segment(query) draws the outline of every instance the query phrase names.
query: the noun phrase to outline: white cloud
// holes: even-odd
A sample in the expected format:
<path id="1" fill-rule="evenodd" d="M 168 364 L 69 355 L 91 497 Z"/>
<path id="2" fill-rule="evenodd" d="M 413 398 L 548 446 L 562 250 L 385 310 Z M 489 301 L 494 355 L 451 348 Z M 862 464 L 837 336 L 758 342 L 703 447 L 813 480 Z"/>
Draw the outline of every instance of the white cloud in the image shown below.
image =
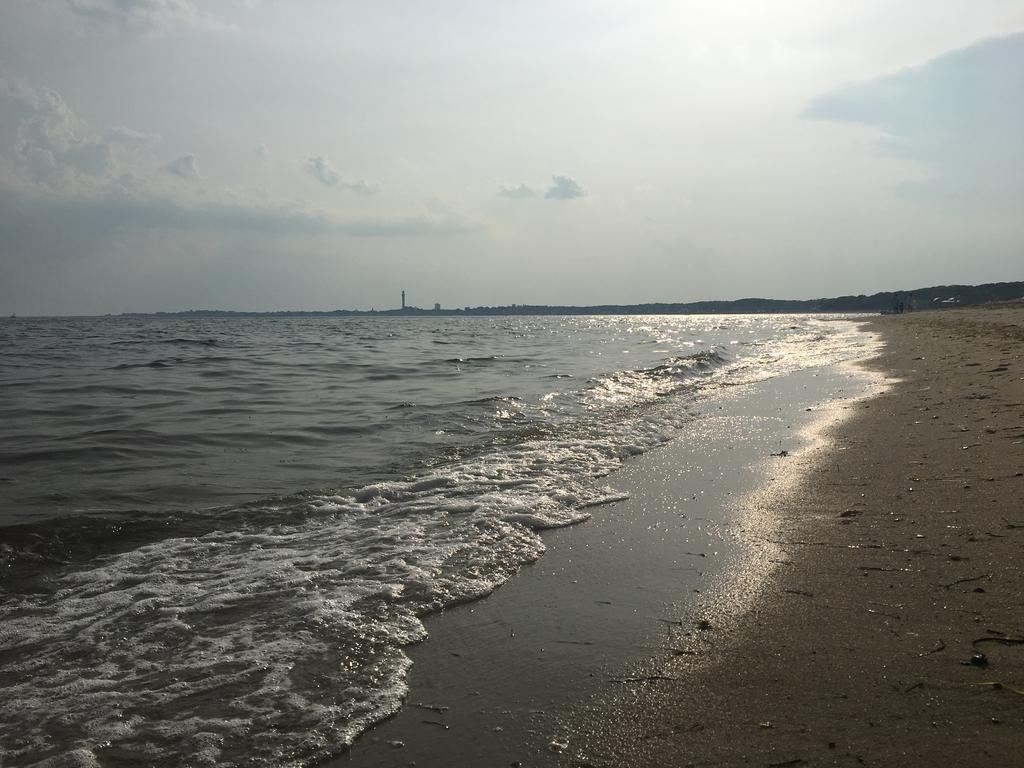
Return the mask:
<path id="1" fill-rule="evenodd" d="M 167 172 L 184 179 L 194 179 L 199 177 L 196 156 L 190 153 L 181 156 L 167 163 L 164 168 Z"/>
<path id="2" fill-rule="evenodd" d="M 59 94 L 51 89 L 36 87 L 10 77 L 0 76 L 0 160 L 25 182 L 69 189 L 96 188 L 132 171 L 134 157 L 151 149 L 161 140 L 159 136 L 116 125 L 99 134 L 90 130 Z"/>
<path id="3" fill-rule="evenodd" d="M 523 183 L 512 186 L 500 186 L 497 196 L 513 199 L 531 199 L 539 196 L 537 191 Z"/>
<path id="4" fill-rule="evenodd" d="M 321 156 L 314 156 L 307 158 L 304 164 L 304 168 L 314 179 L 327 186 L 337 186 L 340 181 L 340 177 L 327 159 Z"/>
<path id="5" fill-rule="evenodd" d="M 366 196 L 374 194 L 377 190 L 362 180 L 352 182 L 344 181 L 326 158 L 319 156 L 310 156 L 304 163 L 305 170 L 315 179 L 325 186 L 345 188 L 358 194 Z"/>
<path id="6" fill-rule="evenodd" d="M 472 222 L 437 204 L 427 205 L 421 215 L 384 214 L 373 218 L 344 219 L 270 200 L 258 201 L 250 194 L 214 188 L 200 198 L 183 187 L 166 184 L 166 173 L 187 180 L 200 178 L 196 154 L 186 153 L 160 166 L 150 152 L 161 140 L 159 136 L 119 126 L 97 134 L 83 121 L 57 92 L 0 75 L 0 188 L 11 207 L 20 210 L 21 227 L 44 229 L 57 219 L 74 240 L 74 232 L 94 234 L 121 231 L 163 231 L 200 230 L 281 236 L 340 235 L 354 237 L 445 237 L 478 229 Z M 321 183 L 366 195 L 375 191 L 363 181 L 344 182 L 325 157 L 309 157 L 304 168 Z"/>
<path id="7" fill-rule="evenodd" d="M 570 177 L 561 175 L 554 175 L 552 178 L 552 184 L 543 197 L 547 199 L 570 199 L 585 197 L 585 192 L 577 182 Z"/>
<path id="8" fill-rule="evenodd" d="M 344 182 L 342 186 L 358 194 L 368 196 L 376 193 L 376 188 L 367 184 L 364 180 L 359 180 L 354 182 Z"/>
<path id="9" fill-rule="evenodd" d="M 586 193 L 578 183 L 570 177 L 561 175 L 553 175 L 551 184 L 547 190 L 542 193 L 536 189 L 523 183 L 510 186 L 501 186 L 497 192 L 497 196 L 510 199 L 520 200 L 542 198 L 552 200 L 560 200 L 584 197 Z"/>

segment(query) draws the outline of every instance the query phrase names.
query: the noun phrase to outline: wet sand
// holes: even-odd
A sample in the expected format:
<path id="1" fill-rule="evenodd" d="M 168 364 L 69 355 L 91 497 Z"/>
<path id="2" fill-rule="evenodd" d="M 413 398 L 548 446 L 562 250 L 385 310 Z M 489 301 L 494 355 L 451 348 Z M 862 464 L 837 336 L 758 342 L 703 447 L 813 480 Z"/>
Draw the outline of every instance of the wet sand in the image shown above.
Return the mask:
<path id="1" fill-rule="evenodd" d="M 630 681 L 578 705 L 566 718 L 571 728 L 560 764 L 582 766 L 1011 766 L 1024 762 L 1024 304 L 882 317 L 869 322 L 887 341 L 886 351 L 869 366 L 899 380 L 883 394 L 852 406 L 856 413 L 830 430 L 829 440 L 817 449 L 790 457 L 793 483 L 772 485 L 751 503 L 746 531 L 768 567 L 760 582 L 748 584 L 751 609 L 679 631 L 700 638 L 702 658 L 648 659 L 629 670 Z"/>

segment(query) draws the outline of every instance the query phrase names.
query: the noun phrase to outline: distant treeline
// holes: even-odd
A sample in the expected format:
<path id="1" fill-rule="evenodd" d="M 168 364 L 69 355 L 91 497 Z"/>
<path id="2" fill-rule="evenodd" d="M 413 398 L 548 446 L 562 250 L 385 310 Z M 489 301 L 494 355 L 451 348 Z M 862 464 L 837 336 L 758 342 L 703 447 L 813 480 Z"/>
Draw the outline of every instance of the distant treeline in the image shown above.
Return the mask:
<path id="1" fill-rule="evenodd" d="M 883 292 L 870 295 L 855 295 L 808 300 L 790 300 L 751 298 L 727 301 L 707 301 L 680 303 L 654 303 L 622 305 L 568 306 L 546 305 L 520 305 L 430 309 L 408 307 L 404 309 L 308 311 L 246 312 L 219 310 L 197 310 L 151 313 L 160 316 L 459 316 L 513 315 L 591 315 L 614 314 L 761 314 L 784 313 L 871 313 L 890 312 L 900 305 L 917 310 L 938 309 L 1000 301 L 1024 299 L 1024 281 L 985 284 L 976 286 L 962 285 L 935 286 L 904 291 Z M 141 313 L 125 313 L 135 317 Z"/>

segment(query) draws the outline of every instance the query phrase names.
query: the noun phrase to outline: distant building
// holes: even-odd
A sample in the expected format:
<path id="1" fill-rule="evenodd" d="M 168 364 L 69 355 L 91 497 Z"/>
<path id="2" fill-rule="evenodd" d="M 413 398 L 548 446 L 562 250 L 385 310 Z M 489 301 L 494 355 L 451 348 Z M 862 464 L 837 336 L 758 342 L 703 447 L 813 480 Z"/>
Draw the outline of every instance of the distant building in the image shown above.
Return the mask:
<path id="1" fill-rule="evenodd" d="M 405 290 L 401 290 L 401 308 L 404 310 L 406 307 L 406 294 Z"/>
<path id="2" fill-rule="evenodd" d="M 434 311 L 440 311 L 441 309 L 441 304 L 439 303 L 435 303 L 434 306 Z"/>

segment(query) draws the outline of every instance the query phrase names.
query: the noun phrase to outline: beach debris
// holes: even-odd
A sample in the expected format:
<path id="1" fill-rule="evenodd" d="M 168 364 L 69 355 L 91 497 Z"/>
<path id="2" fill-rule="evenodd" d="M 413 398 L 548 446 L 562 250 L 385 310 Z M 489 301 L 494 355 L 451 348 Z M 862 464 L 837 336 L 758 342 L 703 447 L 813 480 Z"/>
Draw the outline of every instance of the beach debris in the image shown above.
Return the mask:
<path id="1" fill-rule="evenodd" d="M 918 682 L 906 688 L 903 692 L 905 694 L 910 692 L 919 688 L 923 688 L 925 684 L 921 681 Z"/>
<path id="2" fill-rule="evenodd" d="M 1003 636 L 1001 637 L 984 637 L 973 640 L 971 644 L 975 646 L 982 643 L 994 643 L 1006 645 L 1024 645 L 1024 637 L 1019 637 Z"/>
<path id="3" fill-rule="evenodd" d="M 992 579 L 992 574 L 980 574 L 975 576 L 959 579 L 949 583 L 940 585 L 946 589 L 949 589 L 954 586 L 961 584 L 969 583 L 985 579 Z"/>
<path id="4" fill-rule="evenodd" d="M 905 606 L 901 603 L 891 603 L 876 601 L 868 601 L 868 604 L 878 606 L 889 608 L 896 610 L 902 610 Z"/>
<path id="5" fill-rule="evenodd" d="M 759 722 L 759 727 L 763 728 L 764 729 L 769 729 L 773 728 L 773 724 L 769 721 Z"/>
<path id="6" fill-rule="evenodd" d="M 974 666 L 984 668 L 988 666 L 988 658 L 984 653 L 978 652 L 974 652 L 968 660 L 960 662 L 963 666 Z"/>
<path id="7" fill-rule="evenodd" d="M 814 593 L 807 591 L 795 589 L 784 589 L 783 592 L 789 594 L 797 595 L 811 598 L 814 597 Z"/>
<path id="8" fill-rule="evenodd" d="M 927 651 L 918 654 L 919 658 L 925 656 L 940 652 L 946 648 L 946 644 L 943 640 L 939 640 L 933 648 Z"/>
<path id="9" fill-rule="evenodd" d="M 568 747 L 568 741 L 565 739 L 560 740 L 556 738 L 549 743 L 548 747 L 550 751 L 556 754 L 562 754 Z"/>
<path id="10" fill-rule="evenodd" d="M 395 749 L 403 748 L 406 746 L 404 741 L 398 740 L 392 740 L 387 742 L 388 746 L 389 746 Z"/>
<path id="11" fill-rule="evenodd" d="M 415 702 L 411 705 L 419 709 L 427 710 L 442 714 L 448 711 L 451 707 L 445 706 L 428 704 L 420 702 Z"/>
<path id="12" fill-rule="evenodd" d="M 869 608 L 867 611 L 869 613 L 882 616 L 889 618 L 896 619 L 900 619 L 899 615 L 884 612 Z"/>
<path id="13" fill-rule="evenodd" d="M 837 515 L 841 518 L 848 518 L 863 514 L 865 510 L 847 509 Z"/>
<path id="14" fill-rule="evenodd" d="M 768 768 L 787 768 L 791 766 L 803 765 L 806 761 L 802 758 L 793 758 L 785 761 L 768 764 Z"/>
<path id="15" fill-rule="evenodd" d="M 445 730 L 449 729 L 448 725 L 442 722 L 434 720 L 427 720 L 425 719 L 420 722 L 423 724 L 433 725 L 441 728 Z"/>
<path id="16" fill-rule="evenodd" d="M 696 623 L 696 627 L 698 630 L 705 631 L 712 629 L 711 623 L 706 619 L 701 619 Z"/>
<path id="17" fill-rule="evenodd" d="M 607 682 L 616 683 L 652 682 L 659 681 L 675 681 L 680 678 L 659 674 L 653 674 L 651 675 L 621 678 L 611 678 Z"/>
<path id="18" fill-rule="evenodd" d="M 777 452 L 769 454 L 774 457 L 787 457 L 790 455 L 788 451 L 784 449 Z"/>
<path id="19" fill-rule="evenodd" d="M 1004 689 L 1009 690 L 1019 695 L 1024 696 L 1024 690 L 1004 685 L 1000 682 L 996 681 L 984 681 L 982 682 L 975 683 L 976 686 L 981 687 L 986 687 L 992 690 L 1000 690 Z"/>

